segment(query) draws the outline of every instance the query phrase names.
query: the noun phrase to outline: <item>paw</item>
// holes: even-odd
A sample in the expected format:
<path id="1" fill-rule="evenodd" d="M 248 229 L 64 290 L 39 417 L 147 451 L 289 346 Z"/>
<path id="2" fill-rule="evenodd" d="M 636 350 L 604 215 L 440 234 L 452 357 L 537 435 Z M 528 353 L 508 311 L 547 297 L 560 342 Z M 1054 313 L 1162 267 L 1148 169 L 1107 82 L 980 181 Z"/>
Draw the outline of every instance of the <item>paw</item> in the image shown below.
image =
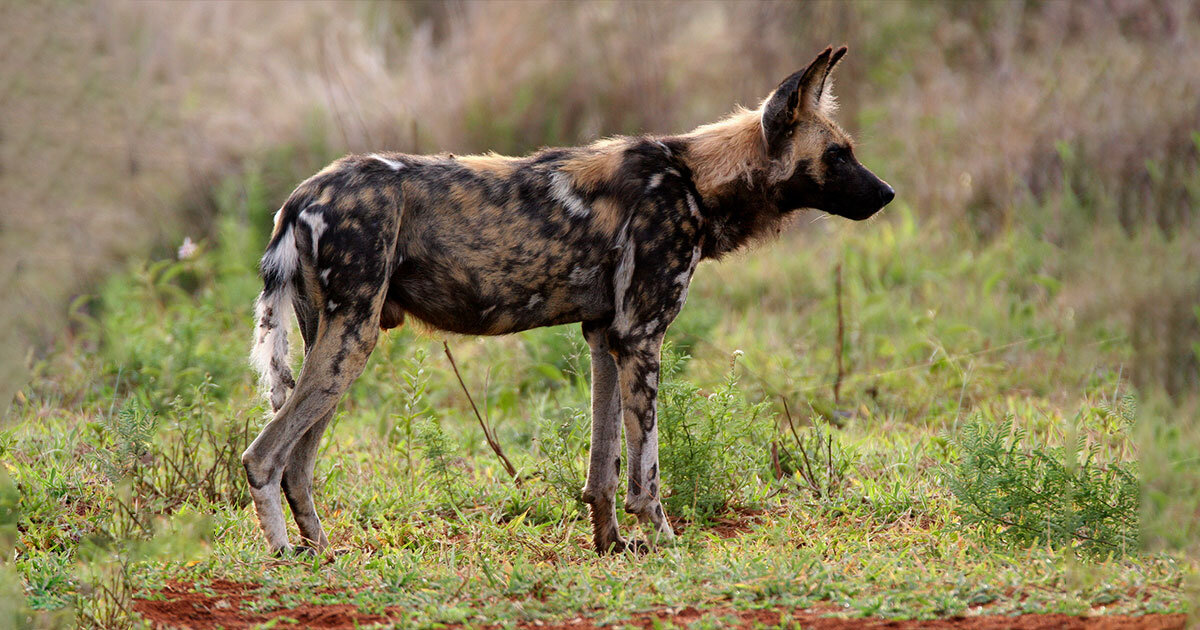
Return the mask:
<path id="1" fill-rule="evenodd" d="M 643 531 L 646 535 L 648 542 L 654 546 L 664 546 L 672 544 L 678 539 L 669 526 L 666 529 L 660 530 Z"/>
<path id="2" fill-rule="evenodd" d="M 648 537 L 655 543 L 669 543 L 675 540 L 676 536 L 662 509 L 661 504 L 654 506 L 653 510 L 647 510 L 637 514 L 638 520 L 644 532 L 648 532 Z"/>
<path id="3" fill-rule="evenodd" d="M 651 546 L 642 540 L 636 539 L 626 539 L 619 537 L 604 544 L 596 542 L 596 550 L 599 555 L 631 553 L 637 555 L 642 555 L 651 551 Z"/>
<path id="4" fill-rule="evenodd" d="M 277 558 L 286 560 L 289 559 L 310 559 L 319 554 L 315 548 L 305 545 L 288 545 L 277 549 L 272 554 Z"/>
<path id="5" fill-rule="evenodd" d="M 653 547 L 646 541 L 639 539 L 630 539 L 625 543 L 625 547 L 622 551 L 636 555 L 644 555 L 649 553 Z"/>
<path id="6" fill-rule="evenodd" d="M 316 548 L 306 545 L 297 545 L 293 547 L 292 556 L 298 558 L 311 559 L 319 554 L 319 552 Z"/>

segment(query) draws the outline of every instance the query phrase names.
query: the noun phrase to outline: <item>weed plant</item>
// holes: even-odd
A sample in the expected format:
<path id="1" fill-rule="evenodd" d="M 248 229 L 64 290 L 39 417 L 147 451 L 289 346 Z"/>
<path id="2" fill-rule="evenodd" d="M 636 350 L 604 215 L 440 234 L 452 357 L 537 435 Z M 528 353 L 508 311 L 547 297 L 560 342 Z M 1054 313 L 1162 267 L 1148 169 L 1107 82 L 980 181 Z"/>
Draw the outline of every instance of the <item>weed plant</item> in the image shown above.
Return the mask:
<path id="1" fill-rule="evenodd" d="M 773 425 L 773 414 L 766 402 L 752 402 L 740 385 L 736 354 L 732 357 L 724 380 L 707 394 L 697 385 L 682 378 L 681 370 L 691 357 L 677 353 L 669 343 L 663 350 L 659 403 L 660 463 L 664 487 L 671 489 L 663 501 L 668 512 L 703 521 L 732 508 L 746 506 L 748 490 L 764 487 L 768 472 L 770 435 Z"/>
<path id="2" fill-rule="evenodd" d="M 1121 556 L 1138 549 L 1140 497 L 1136 463 L 1104 460 L 1102 445 L 1090 442 L 1082 432 L 1061 447 L 1050 448 L 1029 445 L 1029 432 L 1017 425 L 1010 414 L 1000 424 L 984 422 L 976 415 L 962 427 L 958 440 L 959 459 L 947 478 L 948 485 L 958 500 L 959 511 L 964 525 L 975 526 L 983 539 L 1021 547 L 1044 544 L 1068 548 L 1093 557 Z M 1124 400 L 1125 420 L 1132 420 L 1132 397 Z"/>

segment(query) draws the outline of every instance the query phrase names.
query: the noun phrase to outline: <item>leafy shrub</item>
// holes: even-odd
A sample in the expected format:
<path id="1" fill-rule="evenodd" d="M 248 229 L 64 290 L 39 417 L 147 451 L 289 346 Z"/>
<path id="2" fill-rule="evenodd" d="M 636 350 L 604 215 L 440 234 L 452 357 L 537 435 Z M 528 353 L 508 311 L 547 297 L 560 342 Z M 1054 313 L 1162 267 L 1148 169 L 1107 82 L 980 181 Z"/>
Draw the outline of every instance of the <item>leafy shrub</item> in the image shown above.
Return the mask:
<path id="1" fill-rule="evenodd" d="M 744 502 L 746 490 L 755 484 L 770 458 L 768 448 L 772 419 L 767 402 L 752 403 L 740 388 L 735 353 L 724 381 L 714 392 L 705 395 L 698 386 L 678 376 L 690 356 L 676 353 L 669 344 L 663 348 L 662 383 L 659 394 L 660 463 L 664 489 L 669 493 L 663 498 L 669 512 L 695 519 L 705 519 Z"/>
<path id="2" fill-rule="evenodd" d="M 964 427 L 957 441 L 961 459 L 947 476 L 948 485 L 958 500 L 958 509 L 964 525 L 976 525 L 983 538 L 1020 546 L 1043 544 L 1072 548 L 1089 556 L 1120 555 L 1136 549 L 1138 540 L 1139 490 L 1136 464 L 1124 462 L 1099 463 L 1099 445 L 1085 446 L 1082 439 L 1074 442 L 1075 448 L 1025 447 L 1027 435 L 1009 416 L 1000 424 L 988 424 L 976 415 Z"/>
<path id="3" fill-rule="evenodd" d="M 151 520 L 158 516 L 172 514 L 185 504 L 205 502 L 243 506 L 248 502 L 240 456 L 253 435 L 248 421 L 249 411 L 206 401 L 209 385 L 196 388 L 185 403 L 180 398 L 172 402 L 169 420 L 165 420 L 137 398 L 128 399 L 116 413 L 97 426 L 96 450 L 89 456 L 116 490 L 112 504 L 115 518 L 106 535 L 115 539 L 151 533 Z"/>
<path id="4" fill-rule="evenodd" d="M 101 471 L 114 484 L 135 474 L 150 454 L 151 447 L 150 443 L 158 424 L 158 417 L 149 411 L 135 399 L 130 399 L 113 415 L 106 416 L 103 420 L 104 431 L 113 439 L 110 448 L 96 451 L 95 459 Z"/>

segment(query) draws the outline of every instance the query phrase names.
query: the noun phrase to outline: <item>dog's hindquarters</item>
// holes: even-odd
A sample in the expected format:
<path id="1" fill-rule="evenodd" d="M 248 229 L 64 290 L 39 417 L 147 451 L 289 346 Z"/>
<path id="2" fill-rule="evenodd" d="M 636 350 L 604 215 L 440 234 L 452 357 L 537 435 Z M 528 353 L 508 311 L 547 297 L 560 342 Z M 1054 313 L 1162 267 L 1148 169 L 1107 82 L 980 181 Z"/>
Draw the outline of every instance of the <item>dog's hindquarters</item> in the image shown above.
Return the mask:
<path id="1" fill-rule="evenodd" d="M 290 549 L 280 499 L 281 490 L 287 496 L 303 538 L 319 548 L 329 544 L 312 502 L 311 477 L 318 443 L 343 393 L 360 373 L 378 338 L 381 313 L 394 257 L 401 207 L 399 188 L 386 179 L 376 195 L 363 194 L 363 186 L 380 182 L 343 161 L 300 186 L 279 213 L 273 238 L 262 261 L 264 289 L 258 300 L 258 330 L 252 355 L 268 389 L 274 417 L 242 455 L 252 498 L 270 549 L 278 551 Z M 305 342 L 305 361 L 298 377 L 293 381 L 287 362 L 288 307 L 298 315 Z"/>

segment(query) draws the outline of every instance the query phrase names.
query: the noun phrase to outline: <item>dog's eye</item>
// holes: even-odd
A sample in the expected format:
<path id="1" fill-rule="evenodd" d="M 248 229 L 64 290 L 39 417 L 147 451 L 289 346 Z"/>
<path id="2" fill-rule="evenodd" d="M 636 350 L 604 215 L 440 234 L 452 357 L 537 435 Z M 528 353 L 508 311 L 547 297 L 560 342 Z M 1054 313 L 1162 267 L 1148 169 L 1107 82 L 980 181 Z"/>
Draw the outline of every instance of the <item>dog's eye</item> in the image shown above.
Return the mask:
<path id="1" fill-rule="evenodd" d="M 827 149 L 828 159 L 830 163 L 839 165 L 845 163 L 848 158 L 848 151 L 845 147 L 839 146 L 832 146 Z"/>

